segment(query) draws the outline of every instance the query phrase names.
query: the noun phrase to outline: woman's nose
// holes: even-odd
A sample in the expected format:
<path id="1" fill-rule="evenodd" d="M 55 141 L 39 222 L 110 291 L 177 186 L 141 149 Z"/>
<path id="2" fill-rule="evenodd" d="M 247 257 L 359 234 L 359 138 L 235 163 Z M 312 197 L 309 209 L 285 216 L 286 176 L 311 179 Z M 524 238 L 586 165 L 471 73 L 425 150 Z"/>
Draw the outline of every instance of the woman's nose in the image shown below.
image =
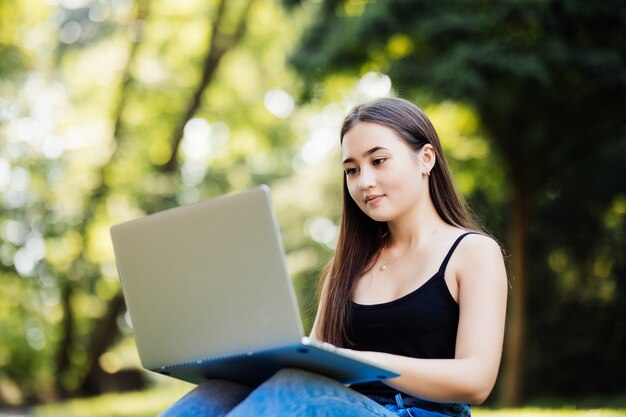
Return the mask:
<path id="1" fill-rule="evenodd" d="M 373 187 L 376 183 L 375 176 L 373 172 L 369 169 L 361 169 L 359 180 L 359 184 L 361 188 L 361 189 L 365 189 Z"/>

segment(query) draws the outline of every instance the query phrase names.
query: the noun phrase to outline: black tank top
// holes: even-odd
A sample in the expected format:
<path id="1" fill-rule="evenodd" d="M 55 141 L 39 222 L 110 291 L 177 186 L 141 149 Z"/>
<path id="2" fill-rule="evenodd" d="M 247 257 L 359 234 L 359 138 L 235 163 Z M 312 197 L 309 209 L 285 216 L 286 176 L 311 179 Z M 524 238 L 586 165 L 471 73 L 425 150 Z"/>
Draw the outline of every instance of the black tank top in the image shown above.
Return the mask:
<path id="1" fill-rule="evenodd" d="M 468 232 L 458 237 L 446 255 L 438 271 L 427 281 L 414 291 L 398 299 L 386 303 L 371 305 L 363 305 L 352 302 L 348 319 L 348 335 L 354 350 L 385 352 L 410 357 L 430 359 L 454 359 L 457 330 L 459 318 L 459 306 L 450 293 L 444 278 L 445 271 L 449 260 L 457 246 L 463 238 L 473 232 Z M 355 384 L 351 387 L 367 395 L 386 396 L 396 392 L 380 381 L 362 384 Z"/>

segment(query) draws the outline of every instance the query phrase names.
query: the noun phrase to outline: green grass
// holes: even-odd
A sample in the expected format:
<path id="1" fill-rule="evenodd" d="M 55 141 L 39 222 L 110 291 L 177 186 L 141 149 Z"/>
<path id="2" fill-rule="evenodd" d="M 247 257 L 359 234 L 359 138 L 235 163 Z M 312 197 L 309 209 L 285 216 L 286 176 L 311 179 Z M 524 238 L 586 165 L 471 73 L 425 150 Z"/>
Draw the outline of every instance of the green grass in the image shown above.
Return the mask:
<path id="1" fill-rule="evenodd" d="M 187 393 L 193 387 L 189 385 L 168 384 L 140 392 L 117 393 L 105 394 L 97 397 L 71 400 L 65 402 L 40 406 L 33 410 L 36 417 L 154 417 Z"/>
<path id="2" fill-rule="evenodd" d="M 545 416 L 558 417 L 616 417 L 626 417 L 626 409 L 586 409 L 564 408 L 539 408 L 531 407 L 516 409 L 486 409 L 479 407 L 474 407 L 472 413 L 474 417 L 532 417 L 541 417 Z"/>
<path id="3" fill-rule="evenodd" d="M 34 409 L 36 417 L 154 417 L 173 403 L 191 389 L 192 385 L 174 383 L 160 386 L 139 392 L 108 394 L 93 398 L 72 400 L 62 403 L 40 406 Z M 591 401 L 588 407 L 570 405 L 564 406 L 547 405 L 548 401 L 540 406 L 532 406 L 516 409 L 502 409 L 483 407 L 473 407 L 473 417 L 545 417 L 626 417 L 626 407 L 622 401 L 601 400 Z M 604 403 L 612 406 L 597 406 Z M 551 401 L 553 405 L 558 401 Z"/>

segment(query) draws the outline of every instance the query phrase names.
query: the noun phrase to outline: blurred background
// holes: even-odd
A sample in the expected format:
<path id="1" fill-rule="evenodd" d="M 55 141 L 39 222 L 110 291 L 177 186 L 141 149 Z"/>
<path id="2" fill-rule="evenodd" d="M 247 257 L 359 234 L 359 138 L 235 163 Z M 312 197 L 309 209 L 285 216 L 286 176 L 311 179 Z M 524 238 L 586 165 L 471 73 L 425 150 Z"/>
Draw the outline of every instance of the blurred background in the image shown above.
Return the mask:
<path id="1" fill-rule="evenodd" d="M 271 186 L 293 278 L 307 330 L 315 312 L 318 275 L 334 249 L 340 208 L 341 170 L 338 135 L 342 118 L 354 104 L 380 96 L 401 96 L 424 108 L 438 131 L 459 188 L 479 218 L 506 249 L 510 283 L 509 318 L 501 374 L 488 406 L 513 407 L 533 404 L 610 406 L 626 409 L 626 247 L 626 1 L 542 0 L 529 1 L 389 0 L 1 0 L 0 5 L 0 408 L 49 404 L 80 396 L 115 405 L 118 392 L 134 392 L 119 405 L 126 412 L 142 398 L 150 398 L 147 415 L 154 415 L 192 387 L 141 370 L 120 289 L 109 236 L 110 225 L 175 206 L 188 204 L 263 183 Z"/>

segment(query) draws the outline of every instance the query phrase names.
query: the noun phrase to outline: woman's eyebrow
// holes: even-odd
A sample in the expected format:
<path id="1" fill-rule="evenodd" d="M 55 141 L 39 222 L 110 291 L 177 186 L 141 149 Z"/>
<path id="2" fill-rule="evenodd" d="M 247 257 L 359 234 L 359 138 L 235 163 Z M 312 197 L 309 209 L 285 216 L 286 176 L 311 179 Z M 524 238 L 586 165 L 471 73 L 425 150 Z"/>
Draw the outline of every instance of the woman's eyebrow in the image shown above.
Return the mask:
<path id="1" fill-rule="evenodd" d="M 366 151 L 362 154 L 363 159 L 364 158 L 380 150 L 388 150 L 388 149 L 381 146 L 376 146 Z M 343 164 L 354 162 L 356 162 L 354 158 L 349 157 L 343 160 Z"/>

